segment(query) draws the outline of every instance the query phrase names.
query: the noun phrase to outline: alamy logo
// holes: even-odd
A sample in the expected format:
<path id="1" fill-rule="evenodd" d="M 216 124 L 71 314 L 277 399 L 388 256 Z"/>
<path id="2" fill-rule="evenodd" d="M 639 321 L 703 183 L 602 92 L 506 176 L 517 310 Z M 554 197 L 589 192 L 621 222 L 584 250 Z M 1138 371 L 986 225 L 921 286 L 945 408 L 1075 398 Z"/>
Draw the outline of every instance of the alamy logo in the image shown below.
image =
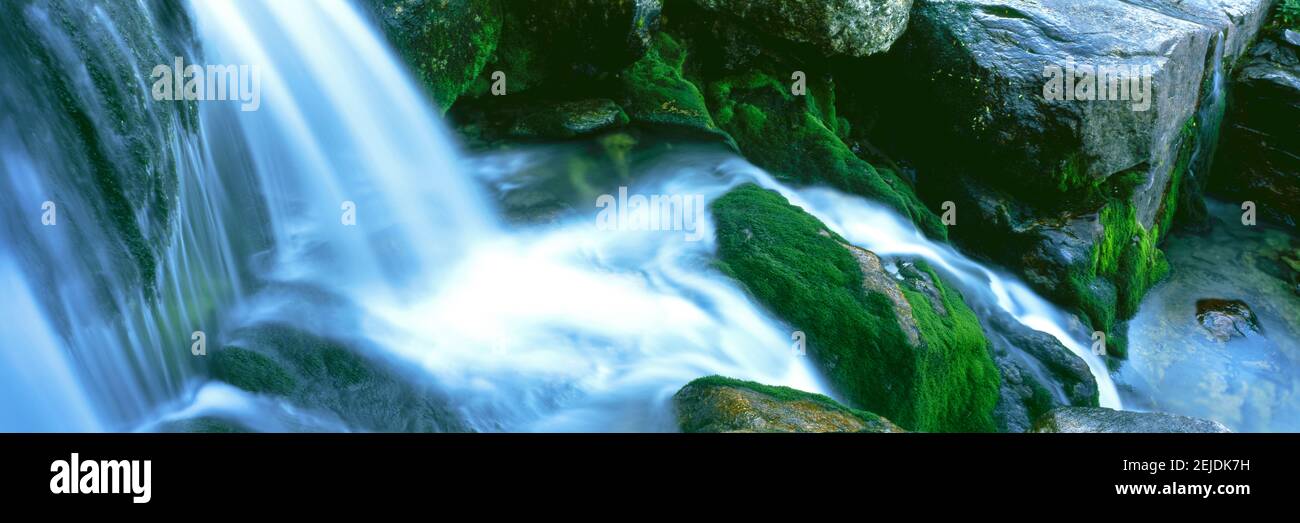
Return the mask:
<path id="1" fill-rule="evenodd" d="M 596 207 L 600 209 L 596 218 L 598 230 L 664 231 L 686 231 L 685 239 L 692 242 L 700 240 L 704 234 L 699 227 L 703 223 L 704 199 L 703 194 L 692 194 L 654 195 L 648 196 L 637 194 L 629 196 L 627 187 L 619 187 L 617 200 L 613 195 L 605 194 L 599 196 L 596 201 Z"/>
<path id="2" fill-rule="evenodd" d="M 70 460 L 56 460 L 51 465 L 50 471 L 55 473 L 50 482 L 50 491 L 54 494 L 132 494 L 134 503 L 148 503 L 151 499 L 151 460 L 92 460 L 80 461 L 78 453 L 72 453 Z"/>
<path id="3" fill-rule="evenodd" d="M 1063 67 L 1058 65 L 1048 65 L 1044 67 L 1043 76 L 1047 79 L 1043 87 L 1043 98 L 1053 101 L 1130 101 L 1134 112 L 1144 112 L 1150 109 L 1152 100 L 1152 67 L 1148 65 L 1133 65 L 1119 64 L 1105 65 L 1077 64 L 1070 62 Z"/>
<path id="4" fill-rule="evenodd" d="M 152 69 L 150 76 L 154 81 L 151 90 L 154 101 L 237 101 L 244 102 L 239 106 L 242 111 L 257 111 L 260 107 L 260 72 L 258 66 L 242 65 L 185 65 L 182 57 L 176 56 L 171 66 L 161 63 Z"/>

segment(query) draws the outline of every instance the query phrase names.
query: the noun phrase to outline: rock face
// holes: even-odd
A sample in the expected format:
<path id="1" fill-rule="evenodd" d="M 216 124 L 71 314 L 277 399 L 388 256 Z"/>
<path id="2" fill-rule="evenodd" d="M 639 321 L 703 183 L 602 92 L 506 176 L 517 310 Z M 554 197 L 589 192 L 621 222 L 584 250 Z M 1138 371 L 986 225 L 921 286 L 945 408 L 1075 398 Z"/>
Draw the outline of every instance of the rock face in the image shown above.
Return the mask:
<path id="1" fill-rule="evenodd" d="M 823 395 L 809 393 L 786 387 L 775 387 L 717 376 L 711 376 L 692 381 L 674 395 L 673 400 L 681 430 L 688 433 L 709 432 L 903 432 L 897 426 L 885 419 L 865 411 L 848 408 Z"/>
<path id="2" fill-rule="evenodd" d="M 186 11 L 165 3 L 116 3 L 92 6 L 72 0 L 51 0 L 10 5 L 0 37 L 0 94 L 0 111 L 6 123 L 0 126 L 0 147 L 5 150 L 6 165 L 0 165 L 0 176 L 10 181 L 7 191 L 14 195 L 27 182 L 41 195 L 35 203 L 0 201 L 16 214 L 2 216 L 6 223 L 17 224 L 30 205 L 40 209 L 45 197 L 57 206 L 58 223 L 72 222 L 68 245 L 103 246 L 99 256 L 89 258 L 86 274 L 111 274 L 149 292 L 153 291 L 164 249 L 172 242 L 181 172 L 195 158 L 185 158 L 192 145 L 185 143 L 197 124 L 196 102 L 152 99 L 153 70 L 159 64 L 171 68 L 175 58 L 192 65 L 197 57 L 179 51 L 195 47 Z M 23 256 L 42 269 L 57 264 L 43 257 L 34 238 Z M 110 288 L 92 290 L 107 302 Z"/>
<path id="3" fill-rule="evenodd" d="M 886 110 L 884 120 L 898 123 L 872 136 L 898 156 L 913 159 L 926 177 L 919 183 L 928 202 L 954 201 L 971 226 L 957 228 L 957 240 L 1021 271 L 1029 282 L 1059 302 L 1080 308 L 1096 329 L 1113 333 L 1115 325 L 1135 312 L 1139 299 L 1167 270 L 1157 245 L 1172 226 L 1180 194 L 1197 186 L 1184 183 L 1197 138 L 1197 109 L 1222 41 L 1221 64 L 1231 64 L 1258 31 L 1269 3 L 1265 0 L 1192 0 L 917 0 L 908 31 L 889 56 L 898 77 L 880 93 L 899 102 Z M 1097 76 L 1102 66 L 1135 68 L 1137 83 L 1124 100 L 1080 99 L 1115 92 Z M 1086 86 L 1068 100 L 1050 96 L 1049 79 L 1068 74 L 1067 68 L 1078 71 L 1071 78 Z M 1122 353 L 1121 337 L 1111 335 L 1113 353 Z M 1148 99 L 1133 96 L 1151 87 Z"/>
<path id="4" fill-rule="evenodd" d="M 1295 228 L 1300 218 L 1300 37 L 1289 40 L 1284 36 L 1295 31 L 1286 31 L 1263 38 L 1251 51 L 1247 60 L 1237 73 L 1231 89 L 1232 103 L 1225 123 L 1223 142 L 1210 186 L 1211 191 L 1235 201 L 1252 201 L 1257 204 L 1260 215 Z"/>
<path id="5" fill-rule="evenodd" d="M 895 278 L 875 254 L 853 247 L 818 221 L 774 192 L 747 183 L 716 200 L 710 207 L 716 222 L 720 268 L 743 283 L 768 308 L 807 335 L 808 351 L 836 389 L 855 406 L 883 415 L 905 429 L 925 431 L 994 431 L 991 413 L 996 402 L 999 378 L 979 322 L 959 293 L 942 282 L 935 272 L 920 261 L 890 260 L 899 267 Z"/>
<path id="6" fill-rule="evenodd" d="M 695 0 L 699 5 L 707 9 L 738 17 L 759 31 L 793 41 L 812 45 L 827 55 L 837 54 L 860 57 L 889 50 L 892 43 L 906 30 L 912 0 Z"/>
<path id="7" fill-rule="evenodd" d="M 1236 337 L 1245 337 L 1248 332 L 1260 333 L 1258 318 L 1246 303 L 1239 300 L 1209 299 L 1197 300 L 1196 307 L 1196 318 L 1201 327 L 1214 339 L 1225 342 Z"/>
<path id="8" fill-rule="evenodd" d="M 1038 420 L 1035 426 L 1035 432 L 1046 433 L 1050 432 L 1059 433 L 1228 433 L 1229 429 L 1217 421 L 1165 413 L 1152 413 L 1121 411 L 1103 408 L 1067 407 L 1054 410 Z"/>

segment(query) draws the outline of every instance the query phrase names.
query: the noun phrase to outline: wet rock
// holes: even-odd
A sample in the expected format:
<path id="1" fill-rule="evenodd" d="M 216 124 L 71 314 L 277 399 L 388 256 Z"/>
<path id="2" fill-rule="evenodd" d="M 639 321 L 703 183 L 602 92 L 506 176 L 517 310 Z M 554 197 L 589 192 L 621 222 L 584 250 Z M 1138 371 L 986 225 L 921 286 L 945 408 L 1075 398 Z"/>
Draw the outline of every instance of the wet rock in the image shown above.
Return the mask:
<path id="1" fill-rule="evenodd" d="M 1209 189 L 1214 193 L 1235 200 L 1256 202 L 1260 216 L 1294 227 L 1300 222 L 1300 46 L 1286 42 L 1283 37 L 1273 34 L 1264 38 L 1253 47 L 1247 60 L 1235 76 L 1231 89 L 1232 101 L 1223 132 L 1223 141 Z"/>
<path id="2" fill-rule="evenodd" d="M 1198 323 L 1214 339 L 1225 342 L 1235 337 L 1245 337 L 1248 332 L 1260 333 L 1260 329 L 1257 317 L 1246 303 L 1239 300 L 1211 299 L 1204 299 L 1196 301 L 1196 318 Z"/>
<path id="3" fill-rule="evenodd" d="M 1087 364 L 1051 335 L 1028 328 L 1000 309 L 991 308 L 982 311 L 986 332 L 992 346 L 995 361 L 1002 377 L 999 401 L 993 415 L 1001 432 L 1025 432 L 1031 429 L 1033 421 L 1053 408 L 1064 406 L 1098 406 L 1098 386 Z"/>
<path id="4" fill-rule="evenodd" d="M 665 33 L 658 33 L 652 47 L 643 57 L 619 75 L 623 94 L 622 104 L 628 115 L 633 121 L 654 126 L 670 126 L 678 129 L 695 131 L 704 136 L 715 136 L 730 142 L 731 138 L 715 124 L 700 88 L 684 76 L 684 67 L 689 58 L 687 46 Z"/>
<path id="5" fill-rule="evenodd" d="M 845 55 L 859 57 L 886 51 L 907 27 L 912 0 L 696 0 L 697 4 L 707 9 L 739 18 L 759 32 L 775 35 L 793 41 L 812 45 L 827 55 Z"/>
<path id="6" fill-rule="evenodd" d="M 921 260 L 912 261 L 917 271 L 929 274 L 927 278 L 894 280 L 876 255 L 858 249 L 845 248 L 848 241 L 828 231 L 824 224 L 776 193 L 748 183 L 715 200 L 710 208 L 715 219 L 720 269 L 744 284 L 754 297 L 793 327 L 806 332 L 808 353 L 838 392 L 855 406 L 876 412 L 908 430 L 935 431 L 995 431 L 991 413 L 997 400 L 999 378 L 978 320 L 957 290 L 947 285 Z M 937 289 L 942 307 L 935 307 L 924 288 L 931 285 Z"/>
<path id="7" fill-rule="evenodd" d="M 431 387 L 418 385 L 390 363 L 366 356 L 355 347 L 339 341 L 320 337 L 285 324 L 265 324 L 237 331 L 232 342 L 213 352 L 210 370 L 214 378 L 253 393 L 280 396 L 305 409 L 329 412 L 355 430 L 390 432 L 440 432 L 469 430 L 446 404 L 445 398 Z"/>
<path id="8" fill-rule="evenodd" d="M 0 31 L 0 94 L 0 114 L 5 115 L 0 137 L 8 164 L 0 168 L 10 179 L 19 180 L 27 170 L 57 208 L 60 226 L 67 220 L 75 224 L 65 241 L 70 245 L 95 245 L 99 256 L 87 256 L 86 274 L 108 273 L 130 286 L 153 293 L 164 251 L 170 245 L 177 217 L 178 181 L 193 158 L 186 157 L 197 122 L 196 102 L 152 99 L 153 69 L 158 66 L 172 67 L 175 59 L 192 66 L 196 57 L 180 51 L 197 47 L 186 11 L 164 2 L 121 2 L 91 5 L 73 0 L 52 0 L 8 5 L 4 29 Z M 36 265 L 49 265 L 34 242 L 24 255 Z M 102 299 L 110 300 L 111 288 L 94 289 Z M 4 216 L 7 223 L 17 223 L 18 213 Z"/>
<path id="9" fill-rule="evenodd" d="M 785 387 L 777 387 L 716 376 L 693 380 L 673 396 L 679 427 L 684 432 L 903 432 L 889 421 L 869 412 L 849 408 L 828 397 Z"/>
<path id="10" fill-rule="evenodd" d="M 205 417 L 195 418 L 171 421 L 161 424 L 156 428 L 156 432 L 169 433 L 239 433 L 252 432 L 251 430 L 237 423 L 215 417 Z"/>
<path id="11" fill-rule="evenodd" d="M 580 135 L 590 134 L 624 125 L 629 121 L 627 116 L 619 106 L 609 99 L 588 99 L 574 101 L 560 102 L 521 116 L 509 131 L 512 136 L 524 138 L 568 138 Z"/>
<path id="12" fill-rule="evenodd" d="M 1216 67 L 1228 68 L 1259 29 L 1269 3 L 1262 0 L 1211 1 L 1115 0 L 926 0 L 915 3 L 908 31 L 884 58 L 892 80 L 880 86 L 880 95 L 891 100 L 880 119 L 892 123 L 869 136 L 893 154 L 913 161 L 924 176 L 918 184 L 931 208 L 952 200 L 966 220 L 952 232 L 960 243 L 1024 274 L 1029 282 L 1057 302 L 1079 309 L 1094 327 L 1115 337 L 1114 326 L 1133 314 L 1142 296 L 1166 272 L 1157 246 L 1171 228 L 1181 195 L 1193 187 L 1183 183 L 1197 138 L 1195 119 L 1205 83 Z M 1150 105 L 1133 100 L 1055 101 L 1044 95 L 1049 66 L 1133 66 L 1152 87 Z M 1225 47 L 1221 62 L 1214 62 L 1219 41 Z"/>
<path id="13" fill-rule="evenodd" d="M 1049 412 L 1035 423 L 1034 431 L 1042 433 L 1228 433 L 1229 429 L 1217 421 L 1165 413 L 1119 411 L 1097 407 L 1063 407 Z"/>

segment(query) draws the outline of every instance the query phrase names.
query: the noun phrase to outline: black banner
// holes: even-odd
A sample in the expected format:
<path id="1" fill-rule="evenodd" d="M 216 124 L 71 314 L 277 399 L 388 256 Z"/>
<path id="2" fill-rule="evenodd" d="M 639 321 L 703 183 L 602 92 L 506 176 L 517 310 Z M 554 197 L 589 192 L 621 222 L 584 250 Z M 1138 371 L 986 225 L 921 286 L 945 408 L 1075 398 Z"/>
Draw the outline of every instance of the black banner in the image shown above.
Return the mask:
<path id="1" fill-rule="evenodd" d="M 914 434 L 834 435 L 666 435 L 278 434 L 13 434 L 0 436 L 0 454 L 6 464 L 0 490 L 7 505 L 110 508 L 149 512 L 161 507 L 213 507 L 226 510 L 270 504 L 298 503 L 318 509 L 347 505 L 419 505 L 498 507 L 535 500 L 548 504 L 625 500 L 660 509 L 679 503 L 730 501 L 758 507 L 780 495 L 797 504 L 819 499 L 818 503 L 884 501 L 914 497 L 946 501 L 1017 503 L 1033 501 L 1155 507 L 1259 506 L 1295 498 L 1298 436 L 1286 434 L 1159 435 L 1073 434 L 1037 435 Z"/>

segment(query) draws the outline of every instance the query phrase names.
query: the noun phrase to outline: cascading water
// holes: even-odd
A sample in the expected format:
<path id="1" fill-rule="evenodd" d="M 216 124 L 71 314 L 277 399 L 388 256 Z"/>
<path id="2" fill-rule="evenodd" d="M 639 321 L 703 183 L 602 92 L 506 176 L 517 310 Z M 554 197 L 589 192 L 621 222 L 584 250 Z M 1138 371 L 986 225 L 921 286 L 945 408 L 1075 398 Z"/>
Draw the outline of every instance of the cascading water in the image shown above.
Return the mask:
<path id="1" fill-rule="evenodd" d="M 239 292 L 240 280 L 225 245 L 223 227 L 200 139 L 189 131 L 190 116 L 183 106 L 162 106 L 149 101 L 148 69 L 165 58 L 161 49 L 182 46 L 170 38 L 166 9 L 152 11 L 139 4 L 94 4 L 49 0 L 30 3 L 7 16 L 0 34 L 0 138 L 0 214 L 2 218 L 0 269 L 11 295 L 4 305 L 7 325 L 0 353 L 11 379 L 4 379 L 5 404 L 22 406 L 0 419 L 5 430 L 119 430 L 130 428 L 184 390 L 193 371 L 188 352 L 193 330 L 219 324 L 216 314 Z"/>
<path id="2" fill-rule="evenodd" d="M 1227 80 L 1224 68 L 1224 57 L 1227 35 L 1221 33 L 1216 37 L 1214 50 L 1212 56 L 1211 73 L 1208 79 L 1209 83 L 1201 101 L 1197 112 L 1198 132 L 1195 148 L 1190 163 L 1190 175 L 1201 184 L 1205 184 L 1212 164 L 1227 103 Z"/>
<path id="3" fill-rule="evenodd" d="M 789 328 L 757 306 L 737 284 L 712 268 L 712 223 L 700 223 L 701 241 L 689 241 L 685 233 L 604 231 L 583 212 L 553 225 L 503 227 L 489 204 L 468 172 L 490 170 L 504 159 L 499 154 L 461 160 L 428 103 L 366 20 L 349 3 L 324 1 L 251 4 L 196 0 L 190 5 L 207 64 L 261 64 L 263 97 L 259 111 L 241 112 L 235 104 L 202 103 L 193 143 L 181 149 L 178 226 L 164 252 L 158 299 L 137 298 L 122 306 L 143 319 L 127 319 L 75 305 L 94 301 L 74 294 L 52 305 L 25 298 L 6 305 L 32 317 L 15 336 L 43 356 L 29 366 L 58 385 L 58 394 L 43 394 L 46 383 L 5 381 L 20 394 L 38 394 L 78 415 L 54 429 L 121 429 L 146 420 L 144 413 L 168 404 L 167 420 L 217 414 L 259 430 L 361 430 L 323 412 L 300 408 L 197 377 L 189 369 L 188 330 L 212 324 L 212 344 L 240 327 L 273 321 L 329 338 L 355 341 L 436 384 L 467 428 L 477 430 L 674 430 L 668 397 L 689 380 L 712 373 L 827 393 L 812 365 L 792 352 Z M 849 240 L 881 254 L 922 256 L 958 283 L 968 298 L 997 305 L 1026 325 L 1053 335 L 1087 361 L 1098 381 L 1103 406 L 1120 406 L 1105 366 L 1080 343 L 1066 316 L 1017 283 L 925 238 L 904 220 L 881 206 L 824 188 L 790 189 L 728 152 L 678 150 L 638 175 L 635 191 L 650 194 L 701 194 L 708 201 L 750 180 L 781 192 Z M 5 173 L 12 186 L 40 180 L 52 159 L 27 172 L 13 167 L 34 150 L 5 139 Z M 70 333 L 53 316 L 121 328 L 128 333 L 111 345 Z M 59 268 L 60 289 L 87 289 L 94 272 L 85 263 Z M 32 271 L 0 257 L 0 276 L 37 292 Z M 132 414 L 105 416 L 104 401 L 83 401 L 87 395 L 137 405 Z M 9 430 L 38 426 L 31 414 L 0 419 Z M 11 234 L 3 237 L 11 259 L 31 247 Z M 31 191 L 5 193 L 27 208 L 40 199 Z M 98 361 L 117 357 L 156 362 L 144 367 Z M 196 313 L 192 304 L 201 297 L 222 314 Z M 130 282 L 109 282 L 116 295 L 134 296 Z M 136 392 L 137 384 L 166 383 L 157 395 Z M 339 218 L 351 208 L 355 226 Z M 152 374 L 168 364 L 180 370 Z"/>

